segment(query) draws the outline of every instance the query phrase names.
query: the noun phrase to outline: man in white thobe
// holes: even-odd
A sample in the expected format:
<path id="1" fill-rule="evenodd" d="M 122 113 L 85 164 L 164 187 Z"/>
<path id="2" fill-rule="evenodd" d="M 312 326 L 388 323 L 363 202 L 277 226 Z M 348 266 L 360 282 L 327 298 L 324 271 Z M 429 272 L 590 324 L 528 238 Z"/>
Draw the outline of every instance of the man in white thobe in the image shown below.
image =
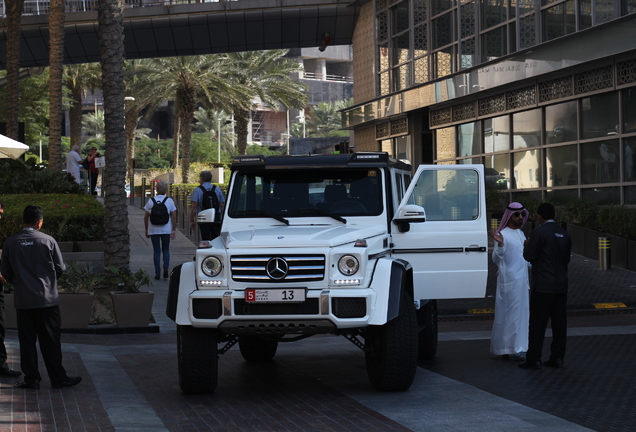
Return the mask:
<path id="1" fill-rule="evenodd" d="M 72 175 L 75 179 L 77 183 L 80 183 L 80 170 L 82 159 L 78 152 L 79 148 L 77 145 L 73 145 L 72 149 L 66 156 L 66 164 L 67 172 Z"/>
<path id="2" fill-rule="evenodd" d="M 527 220 L 529 214 L 522 204 L 515 202 L 508 206 L 497 231 L 488 232 L 495 242 L 492 258 L 498 269 L 494 322 L 491 337 L 491 353 L 502 356 L 502 358 L 520 361 L 525 359 L 525 353 L 528 347 L 529 313 L 529 288 L 528 263 L 523 257 L 523 250 L 526 239 L 525 235 L 521 229 Z"/>

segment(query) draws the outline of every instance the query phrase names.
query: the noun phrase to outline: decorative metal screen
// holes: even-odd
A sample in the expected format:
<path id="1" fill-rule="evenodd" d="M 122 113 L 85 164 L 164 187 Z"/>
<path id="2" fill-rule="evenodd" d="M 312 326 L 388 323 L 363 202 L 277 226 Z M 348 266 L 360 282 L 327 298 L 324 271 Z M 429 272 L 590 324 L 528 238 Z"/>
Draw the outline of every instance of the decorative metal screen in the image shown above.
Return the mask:
<path id="1" fill-rule="evenodd" d="M 507 92 L 506 96 L 507 100 L 507 109 L 514 109 L 526 107 L 535 106 L 536 104 L 536 87 L 534 85 L 508 92 Z"/>
<path id="2" fill-rule="evenodd" d="M 433 111 L 430 112 L 430 126 L 438 126 L 446 124 L 451 123 L 452 119 L 452 112 L 451 107 Z"/>
<path id="3" fill-rule="evenodd" d="M 400 119 L 392 120 L 390 123 L 390 131 L 392 136 L 397 135 L 403 135 L 408 133 L 408 119 L 405 117 Z"/>
<path id="4" fill-rule="evenodd" d="M 617 63 L 617 85 L 624 85 L 634 83 L 636 82 L 636 58 L 628 61 Z"/>
<path id="5" fill-rule="evenodd" d="M 613 67 L 610 65 L 605 67 L 600 68 L 575 74 L 574 77 L 574 94 L 583 94 L 605 89 L 613 88 Z"/>
<path id="6" fill-rule="evenodd" d="M 476 117 L 475 102 L 471 101 L 462 104 L 456 105 L 452 107 L 452 118 L 453 122 L 463 121 L 473 119 Z"/>
<path id="7" fill-rule="evenodd" d="M 505 94 L 501 94 L 479 99 L 479 116 L 487 116 L 493 114 L 502 112 L 506 110 L 505 98 Z"/>
<path id="8" fill-rule="evenodd" d="M 389 136 L 390 129 L 389 128 L 389 122 L 383 122 L 385 123 L 376 124 L 376 139 L 380 139 L 385 138 Z"/>
<path id="9" fill-rule="evenodd" d="M 559 99 L 573 96 L 573 90 L 572 77 L 570 76 L 539 83 L 539 102 L 545 102 Z"/>

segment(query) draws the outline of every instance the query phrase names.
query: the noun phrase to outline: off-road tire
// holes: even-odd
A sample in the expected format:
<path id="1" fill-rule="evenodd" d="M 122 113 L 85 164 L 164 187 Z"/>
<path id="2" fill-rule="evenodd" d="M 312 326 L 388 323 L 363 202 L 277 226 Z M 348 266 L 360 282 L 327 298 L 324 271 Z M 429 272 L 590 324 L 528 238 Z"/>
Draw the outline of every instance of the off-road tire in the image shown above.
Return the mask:
<path id="1" fill-rule="evenodd" d="M 438 325 L 437 300 L 431 300 L 423 307 L 418 310 L 417 313 L 418 324 L 420 329 L 418 336 L 419 345 L 418 352 L 418 356 L 419 360 L 426 360 L 434 358 L 437 352 L 438 336 Z"/>
<path id="2" fill-rule="evenodd" d="M 365 345 L 367 373 L 371 383 L 376 390 L 385 391 L 403 391 L 408 389 L 413 383 L 417 367 L 417 339 L 418 331 L 415 307 L 408 293 L 402 292 L 400 300 L 400 308 L 398 316 L 382 326 L 369 326 L 365 331 Z"/>
<path id="3" fill-rule="evenodd" d="M 213 393 L 216 388 L 218 379 L 218 359 L 217 334 L 216 329 L 200 328 L 184 325 L 177 325 L 177 345 L 179 385 L 183 393 L 192 394 Z"/>
<path id="4" fill-rule="evenodd" d="M 277 351 L 278 341 L 264 338 L 259 336 L 249 335 L 238 336 L 240 353 L 247 362 L 267 362 L 273 359 Z"/>

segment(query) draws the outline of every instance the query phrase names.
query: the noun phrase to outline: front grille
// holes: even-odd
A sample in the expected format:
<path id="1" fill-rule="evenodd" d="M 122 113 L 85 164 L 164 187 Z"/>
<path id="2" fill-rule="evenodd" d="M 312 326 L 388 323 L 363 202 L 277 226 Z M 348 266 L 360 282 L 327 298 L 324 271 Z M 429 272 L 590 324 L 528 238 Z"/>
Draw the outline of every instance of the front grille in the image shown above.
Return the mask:
<path id="1" fill-rule="evenodd" d="M 251 255 L 247 256 L 233 256 L 230 260 L 231 264 L 232 280 L 240 282 L 283 283 L 291 283 L 323 280 L 325 272 L 325 259 L 324 255 L 288 255 L 274 256 L 268 255 L 262 256 Z M 279 274 L 275 274 L 278 278 L 271 277 L 267 268 L 268 262 L 274 258 L 281 259 L 287 264 L 288 270 L 286 274 L 281 278 Z"/>
<path id="2" fill-rule="evenodd" d="M 366 298 L 332 298 L 332 311 L 334 315 L 339 318 L 363 318 L 366 314 Z"/>
<path id="3" fill-rule="evenodd" d="M 193 309 L 193 314 L 194 318 L 199 319 L 216 319 L 220 317 L 222 312 L 222 303 L 220 299 L 193 299 L 192 303 Z"/>
<path id="4" fill-rule="evenodd" d="M 301 303 L 255 303 L 247 302 L 243 299 L 234 299 L 234 305 L 235 315 L 239 316 L 252 315 L 306 315 L 319 314 L 319 300 L 316 298 L 311 298 Z"/>

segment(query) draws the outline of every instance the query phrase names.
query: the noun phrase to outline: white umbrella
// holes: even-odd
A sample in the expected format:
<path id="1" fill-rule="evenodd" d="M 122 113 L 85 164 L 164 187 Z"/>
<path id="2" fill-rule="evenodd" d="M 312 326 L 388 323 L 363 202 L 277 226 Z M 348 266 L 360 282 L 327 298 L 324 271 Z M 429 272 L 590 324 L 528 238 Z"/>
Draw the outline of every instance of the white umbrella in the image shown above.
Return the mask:
<path id="1" fill-rule="evenodd" d="M 0 158 L 9 158 L 16 159 L 29 149 L 29 146 L 9 138 L 3 135 L 0 135 Z"/>

